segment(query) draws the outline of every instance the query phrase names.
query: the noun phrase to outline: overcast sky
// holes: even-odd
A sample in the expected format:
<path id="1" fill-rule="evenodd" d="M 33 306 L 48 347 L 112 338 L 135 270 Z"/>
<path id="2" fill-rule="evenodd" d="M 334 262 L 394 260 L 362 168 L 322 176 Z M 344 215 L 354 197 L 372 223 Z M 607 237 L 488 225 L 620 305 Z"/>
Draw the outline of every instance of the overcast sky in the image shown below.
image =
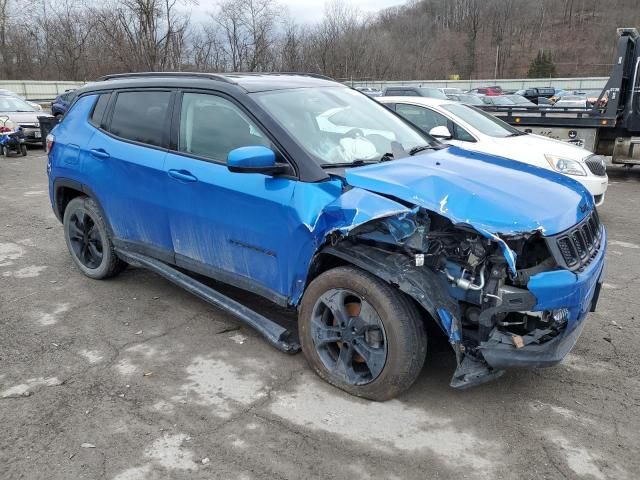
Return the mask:
<path id="1" fill-rule="evenodd" d="M 314 23 L 320 20 L 324 11 L 325 0 L 278 0 L 279 3 L 287 7 L 293 19 L 297 20 L 298 23 Z M 389 7 L 406 3 L 407 0 L 343 0 L 364 12 L 374 12 Z M 197 4 L 191 7 L 192 12 L 196 14 L 191 16 L 193 21 L 198 19 L 197 13 L 202 12 L 210 12 L 218 1 L 206 0 L 199 0 Z"/>
<path id="2" fill-rule="evenodd" d="M 325 0 L 279 0 L 280 3 L 288 7 L 292 17 L 302 23 L 312 23 L 322 17 L 324 10 Z M 401 4 L 406 3 L 406 0 L 344 0 L 348 3 L 355 6 L 364 12 L 374 12 L 389 7 Z"/>

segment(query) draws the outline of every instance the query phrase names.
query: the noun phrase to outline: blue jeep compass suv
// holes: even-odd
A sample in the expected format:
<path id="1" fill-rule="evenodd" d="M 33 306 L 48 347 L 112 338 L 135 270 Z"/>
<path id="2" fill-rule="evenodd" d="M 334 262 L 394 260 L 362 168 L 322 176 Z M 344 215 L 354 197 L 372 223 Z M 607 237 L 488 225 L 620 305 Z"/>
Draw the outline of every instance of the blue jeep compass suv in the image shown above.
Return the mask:
<path id="1" fill-rule="evenodd" d="M 434 322 L 449 339 L 458 363 L 450 384 L 460 389 L 484 382 L 513 367 L 545 367 L 559 362 L 575 344 L 588 314 L 596 305 L 604 264 L 606 235 L 588 191 L 570 178 L 518 162 L 444 146 L 365 95 L 326 78 L 309 75 L 271 74 L 155 74 L 114 74 L 77 91 L 70 109 L 48 138 L 50 199 L 55 213 L 63 224 L 66 243 L 76 265 L 87 276 L 98 280 L 118 274 L 129 264 L 145 267 L 233 314 L 260 332 L 272 345 L 286 352 L 303 351 L 313 369 L 328 382 L 355 395 L 380 400 L 391 398 L 411 385 L 423 367 L 426 351 L 426 322 Z M 193 272 L 230 284 L 298 311 L 298 335 L 197 280 Z"/>

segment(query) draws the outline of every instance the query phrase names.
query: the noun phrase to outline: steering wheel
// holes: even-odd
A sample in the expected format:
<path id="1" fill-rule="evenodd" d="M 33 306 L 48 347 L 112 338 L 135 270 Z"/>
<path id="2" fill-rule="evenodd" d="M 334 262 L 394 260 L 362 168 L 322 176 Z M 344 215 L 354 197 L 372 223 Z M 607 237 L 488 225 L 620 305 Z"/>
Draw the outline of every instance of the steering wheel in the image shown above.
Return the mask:
<path id="1" fill-rule="evenodd" d="M 363 137 L 364 137 L 364 134 L 362 130 L 358 128 L 353 128 L 343 134 L 345 135 L 345 136 L 354 138 Z"/>

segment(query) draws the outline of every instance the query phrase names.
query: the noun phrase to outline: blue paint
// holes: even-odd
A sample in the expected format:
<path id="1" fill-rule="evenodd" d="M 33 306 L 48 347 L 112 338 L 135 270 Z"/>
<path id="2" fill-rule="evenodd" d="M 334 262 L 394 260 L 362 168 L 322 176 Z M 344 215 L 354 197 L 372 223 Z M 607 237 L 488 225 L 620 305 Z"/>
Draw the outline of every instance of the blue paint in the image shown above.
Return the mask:
<path id="1" fill-rule="evenodd" d="M 376 219 L 386 219 L 392 235 L 401 241 L 415 230 L 414 217 L 420 207 L 439 213 L 457 224 L 466 224 L 499 243 L 514 273 L 515 258 L 499 235 L 537 231 L 553 234 L 573 226 L 592 210 L 592 198 L 579 184 L 568 177 L 521 163 L 458 149 L 454 147 L 405 159 L 346 170 L 346 183 L 335 177 L 316 182 L 301 182 L 294 178 L 275 177 L 254 173 L 233 173 L 225 164 L 120 140 L 91 125 L 87 120 L 98 96 L 88 95 L 79 98 L 60 125 L 53 130 L 57 141 L 50 155 L 50 194 L 53 202 L 53 183 L 56 178 L 67 178 L 89 187 L 102 207 L 116 237 L 245 278 L 288 299 L 290 304 L 297 305 L 304 291 L 311 261 L 332 234 L 346 235 L 356 227 Z M 537 309 L 568 307 L 572 312 L 572 322 L 580 320 L 600 274 L 603 259 L 599 257 L 581 275 L 562 270 L 535 275 L 528 286 L 538 299 Z M 272 158 L 263 147 L 246 147 L 230 153 L 230 162 L 240 164 L 251 158 L 255 165 L 271 165 Z M 449 312 L 438 312 L 452 341 L 461 340 L 455 319 Z"/>
<path id="2" fill-rule="evenodd" d="M 227 161 L 227 165 L 231 167 L 263 167 L 274 166 L 276 163 L 276 157 L 274 151 L 264 146 L 249 146 L 247 147 L 241 147 L 233 150 L 228 153 Z"/>
<path id="3" fill-rule="evenodd" d="M 344 235 L 354 228 L 372 220 L 397 215 L 412 215 L 413 211 L 394 201 L 371 192 L 359 189 L 350 189 L 342 194 L 342 185 L 338 180 L 333 186 L 341 189 L 330 192 L 339 196 L 329 203 L 325 203 L 328 193 L 324 188 L 317 191 L 314 184 L 300 183 L 296 188 L 292 214 L 300 219 L 296 223 L 289 244 L 292 250 L 290 269 L 292 276 L 289 280 L 292 287 L 289 294 L 292 304 L 297 304 L 303 293 L 310 264 L 314 255 L 327 241 L 327 235 L 334 231 Z M 309 213 L 312 213 L 313 220 L 309 221 Z"/>
<path id="4" fill-rule="evenodd" d="M 441 214 L 457 224 L 467 224 L 481 231 L 504 235 L 541 230 L 546 235 L 553 235 L 574 226 L 592 210 L 593 204 L 592 196 L 577 182 L 567 176 L 519 162 L 461 149 L 453 146 L 439 151 L 425 153 L 407 158 L 347 170 L 346 179 L 350 185 L 398 198 L 410 203 Z"/>
<path id="5" fill-rule="evenodd" d="M 454 343 L 461 341 L 460 332 L 456 323 L 455 319 L 448 310 L 440 307 L 437 311 L 439 316 L 441 320 L 442 325 L 447 333 L 449 337 L 449 342 Z"/>
<path id="6" fill-rule="evenodd" d="M 580 272 L 575 273 L 567 270 L 557 270 L 540 273 L 531 277 L 527 286 L 537 299 L 537 303 L 533 310 L 538 311 L 566 308 L 569 310 L 569 319 L 567 327 L 567 331 L 571 330 L 587 316 L 597 284 L 601 279 L 605 265 L 605 257 L 607 237 L 606 230 L 602 227 L 602 245 L 596 257 Z"/>

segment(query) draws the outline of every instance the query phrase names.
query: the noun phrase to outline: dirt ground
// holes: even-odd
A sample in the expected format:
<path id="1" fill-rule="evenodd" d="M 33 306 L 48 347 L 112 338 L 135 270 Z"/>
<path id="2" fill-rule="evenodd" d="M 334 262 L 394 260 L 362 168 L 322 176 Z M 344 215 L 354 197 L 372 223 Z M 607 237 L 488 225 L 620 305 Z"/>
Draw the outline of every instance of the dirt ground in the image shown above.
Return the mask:
<path id="1" fill-rule="evenodd" d="M 132 268 L 110 281 L 89 281 L 74 266 L 65 247 L 61 228 L 49 206 L 44 154 L 32 149 L 26 158 L 0 158 L 0 480 L 9 479 L 147 479 L 474 479 L 635 479 L 640 477 L 640 387 L 638 359 L 640 291 L 640 168 L 627 172 L 611 166 L 609 193 L 599 215 L 609 230 L 608 270 L 597 313 L 591 315 L 575 349 L 560 366 L 538 371 L 513 371 L 494 382 L 468 391 L 455 391 L 448 386 L 456 360 L 443 342 L 431 342 L 426 366 L 417 383 L 402 397 L 382 404 L 356 399 L 319 381 L 308 368 L 302 355 L 288 356 L 271 348 L 264 340 L 226 315 L 152 273 Z M 264 302 L 248 298 L 255 308 L 284 315 Z"/>

